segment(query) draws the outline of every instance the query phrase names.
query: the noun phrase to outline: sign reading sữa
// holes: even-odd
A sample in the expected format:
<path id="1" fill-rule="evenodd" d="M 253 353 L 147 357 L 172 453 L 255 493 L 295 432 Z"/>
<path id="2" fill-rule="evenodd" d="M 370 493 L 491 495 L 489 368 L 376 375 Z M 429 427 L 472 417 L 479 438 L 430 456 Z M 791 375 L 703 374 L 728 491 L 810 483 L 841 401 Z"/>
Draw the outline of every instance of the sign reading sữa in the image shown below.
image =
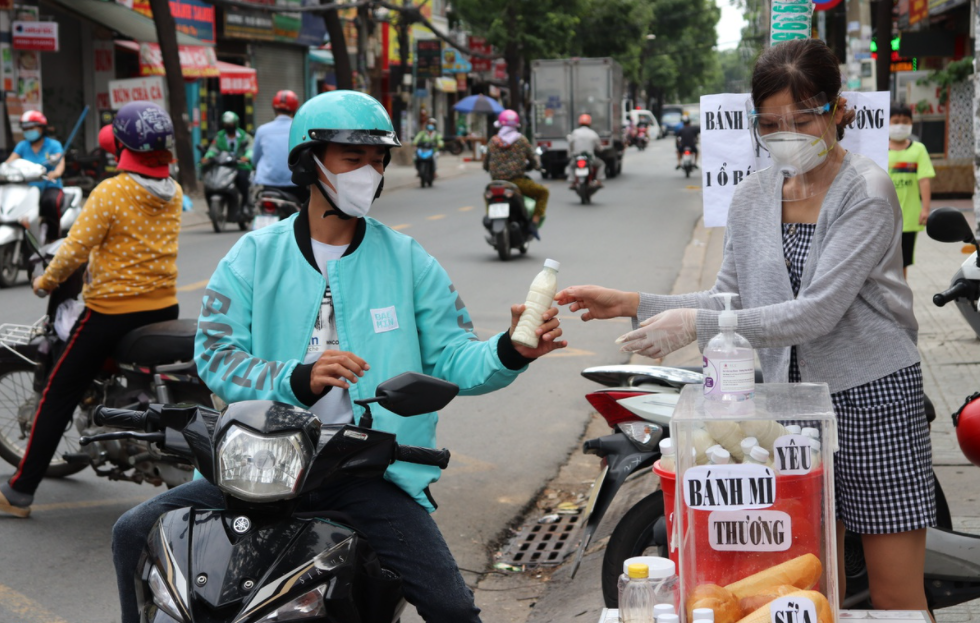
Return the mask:
<path id="1" fill-rule="evenodd" d="M 813 5 L 812 0 L 772 0 L 771 7 L 770 40 L 771 46 L 787 41 L 810 38 L 812 21 Z"/>
<path id="2" fill-rule="evenodd" d="M 771 163 L 768 153 L 763 150 L 757 155 L 752 140 L 748 112 L 749 94 L 720 94 L 703 96 L 700 103 L 700 139 L 702 184 L 705 227 L 722 227 L 726 225 L 729 208 L 736 188 L 753 173 Z M 888 170 L 888 138 L 889 92 L 843 92 L 840 96 L 846 100 L 846 107 L 857 112 L 854 121 L 846 127 L 844 137 L 840 142 L 840 147 L 871 159 L 883 169 Z M 829 147 L 834 141 L 834 137 L 829 136 L 825 139 Z"/>

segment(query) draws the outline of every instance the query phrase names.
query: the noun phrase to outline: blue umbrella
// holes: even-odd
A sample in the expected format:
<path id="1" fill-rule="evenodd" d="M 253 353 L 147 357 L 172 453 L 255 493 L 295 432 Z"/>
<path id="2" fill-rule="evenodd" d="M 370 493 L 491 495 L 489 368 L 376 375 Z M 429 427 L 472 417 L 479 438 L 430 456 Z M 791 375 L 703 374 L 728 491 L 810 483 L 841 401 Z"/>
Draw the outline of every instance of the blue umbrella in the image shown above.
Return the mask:
<path id="1" fill-rule="evenodd" d="M 454 109 L 459 112 L 470 113 L 498 114 L 505 109 L 498 101 L 481 94 L 465 97 L 454 105 Z"/>

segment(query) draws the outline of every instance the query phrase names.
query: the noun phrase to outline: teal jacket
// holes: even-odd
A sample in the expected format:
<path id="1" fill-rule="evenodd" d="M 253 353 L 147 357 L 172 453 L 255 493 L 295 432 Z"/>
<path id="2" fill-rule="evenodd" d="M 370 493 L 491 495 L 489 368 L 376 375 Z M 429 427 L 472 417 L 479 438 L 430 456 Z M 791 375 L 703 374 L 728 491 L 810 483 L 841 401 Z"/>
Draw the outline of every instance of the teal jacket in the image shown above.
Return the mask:
<path id="1" fill-rule="evenodd" d="M 394 231 L 372 218 L 360 218 L 354 239 L 344 257 L 327 263 L 340 349 L 360 356 L 372 367 L 349 391 L 351 400 L 373 397 L 379 383 L 408 370 L 425 373 L 457 384 L 462 395 L 480 395 L 508 386 L 530 362 L 516 351 L 507 332 L 479 342 L 467 310 L 444 269 L 414 239 Z M 247 400 L 273 400 L 308 408 L 320 398 L 309 389 L 312 364 L 303 364 L 326 285 L 313 257 L 307 212 L 304 208 L 298 215 L 243 236 L 218 265 L 206 289 L 195 342 L 195 357 L 199 374 L 209 388 L 228 403 Z M 435 447 L 436 413 L 405 418 L 373 405 L 374 428 L 394 433 L 401 444 Z M 401 487 L 431 512 L 435 508 L 427 487 L 440 477 L 440 468 L 397 462 L 388 469 L 386 478 Z M 355 421 L 359 421 L 363 408 L 353 405 Z"/>

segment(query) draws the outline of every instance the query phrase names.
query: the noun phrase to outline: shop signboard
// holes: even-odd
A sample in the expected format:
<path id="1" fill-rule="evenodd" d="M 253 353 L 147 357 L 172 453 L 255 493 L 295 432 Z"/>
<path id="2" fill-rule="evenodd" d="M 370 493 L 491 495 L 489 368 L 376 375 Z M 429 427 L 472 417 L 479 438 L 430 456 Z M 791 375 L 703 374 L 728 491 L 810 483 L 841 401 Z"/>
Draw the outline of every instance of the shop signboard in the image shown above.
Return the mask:
<path id="1" fill-rule="evenodd" d="M 468 40 L 468 46 L 470 50 L 486 54 L 490 54 L 492 49 L 485 38 L 470 36 Z M 481 72 L 490 71 L 492 66 L 492 59 L 473 56 L 470 60 L 472 67 L 472 71 L 477 72 Z"/>
<path id="2" fill-rule="evenodd" d="M 271 14 L 257 11 L 252 11 L 235 7 L 226 7 L 224 11 L 224 36 L 231 38 L 238 38 L 259 41 L 275 41 L 275 36 L 273 26 L 273 20 Z"/>
<path id="3" fill-rule="evenodd" d="M 418 79 L 437 78 L 442 75 L 442 69 L 441 65 L 442 57 L 442 40 L 434 39 L 428 40 L 420 40 L 416 42 L 417 74 Z"/>
<path id="4" fill-rule="evenodd" d="M 223 94 L 255 94 L 259 93 L 255 71 L 248 73 L 222 73 L 220 77 L 220 92 Z"/>
<path id="5" fill-rule="evenodd" d="M 921 21 L 927 17 L 929 13 L 929 0 L 909 0 L 909 24 L 912 25 Z"/>
<path id="6" fill-rule="evenodd" d="M 55 52 L 59 51 L 58 38 L 58 23 L 49 21 L 13 21 L 12 26 L 12 42 L 14 50 L 30 50 L 48 52 Z"/>
<path id="7" fill-rule="evenodd" d="M 958 6 L 966 4 L 968 0 L 928 0 L 928 15 L 938 15 L 948 11 Z"/>
<path id="8" fill-rule="evenodd" d="M 113 110 L 117 110 L 127 103 L 135 101 L 149 101 L 166 109 L 165 84 L 163 76 L 150 76 L 138 78 L 109 81 L 110 105 Z"/>
<path id="9" fill-rule="evenodd" d="M 772 0 L 770 45 L 776 45 L 782 42 L 798 39 L 805 39 L 810 37 L 811 31 L 812 16 L 814 5 L 810 0 Z"/>
<path id="10" fill-rule="evenodd" d="M 109 82 L 115 78 L 115 46 L 112 40 L 94 40 L 92 44 L 93 48 L 93 75 L 97 110 L 109 110 L 111 106 L 109 88 Z"/>
<path id="11" fill-rule="evenodd" d="M 457 93 L 457 82 L 455 78 L 449 77 L 439 77 L 435 79 L 435 86 L 438 91 L 449 93 Z"/>
<path id="12" fill-rule="evenodd" d="M 229 6 L 224 8 L 223 32 L 225 37 L 264 41 L 274 41 L 299 45 L 316 46 L 321 45 L 325 28 L 320 18 L 305 18 L 299 12 L 289 12 L 289 8 L 298 8 L 308 4 L 317 4 L 309 0 L 244 0 L 249 4 L 260 6 L 271 6 L 282 7 L 282 12 L 269 12 Z"/>
<path id="13" fill-rule="evenodd" d="M 471 64 L 467 58 L 455 48 L 445 45 L 442 49 L 442 70 L 443 74 L 469 73 L 472 69 Z"/>
<path id="14" fill-rule="evenodd" d="M 508 77 L 507 69 L 507 65 L 506 61 L 502 59 L 498 59 L 494 64 L 494 78 L 498 80 L 506 80 Z"/>
<path id="15" fill-rule="evenodd" d="M 219 76 L 214 48 L 202 46 L 178 46 L 181 67 L 184 78 L 210 78 Z M 159 75 L 166 75 L 161 51 L 159 45 L 154 43 L 140 43 L 139 58 L 140 75 L 144 76 Z"/>
<path id="16" fill-rule="evenodd" d="M 196 38 L 207 43 L 215 43 L 215 7 L 201 0 L 170 0 L 170 9 L 178 31 Z M 151 19 L 153 18 L 149 0 L 129 0 L 128 7 Z"/>

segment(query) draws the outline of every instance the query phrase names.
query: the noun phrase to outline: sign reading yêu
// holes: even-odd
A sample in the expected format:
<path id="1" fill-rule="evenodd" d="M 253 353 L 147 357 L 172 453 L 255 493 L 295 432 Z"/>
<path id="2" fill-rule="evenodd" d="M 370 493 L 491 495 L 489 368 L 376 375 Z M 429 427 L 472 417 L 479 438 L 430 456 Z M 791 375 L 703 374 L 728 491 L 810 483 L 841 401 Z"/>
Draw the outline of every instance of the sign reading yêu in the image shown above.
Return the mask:
<path id="1" fill-rule="evenodd" d="M 771 162 L 768 153 L 763 150 L 757 155 L 753 144 L 747 104 L 751 98 L 748 94 L 721 94 L 702 97 L 700 102 L 702 183 L 705 227 L 724 227 L 727 222 L 728 211 L 736 188 L 759 169 L 768 167 Z M 855 120 L 846 127 L 840 146 L 848 151 L 868 157 L 885 170 L 888 166 L 888 128 L 889 96 L 888 92 L 844 92 L 840 95 L 846 100 L 848 108 L 856 111 Z M 833 144 L 834 137 L 826 136 L 827 145 Z"/>

